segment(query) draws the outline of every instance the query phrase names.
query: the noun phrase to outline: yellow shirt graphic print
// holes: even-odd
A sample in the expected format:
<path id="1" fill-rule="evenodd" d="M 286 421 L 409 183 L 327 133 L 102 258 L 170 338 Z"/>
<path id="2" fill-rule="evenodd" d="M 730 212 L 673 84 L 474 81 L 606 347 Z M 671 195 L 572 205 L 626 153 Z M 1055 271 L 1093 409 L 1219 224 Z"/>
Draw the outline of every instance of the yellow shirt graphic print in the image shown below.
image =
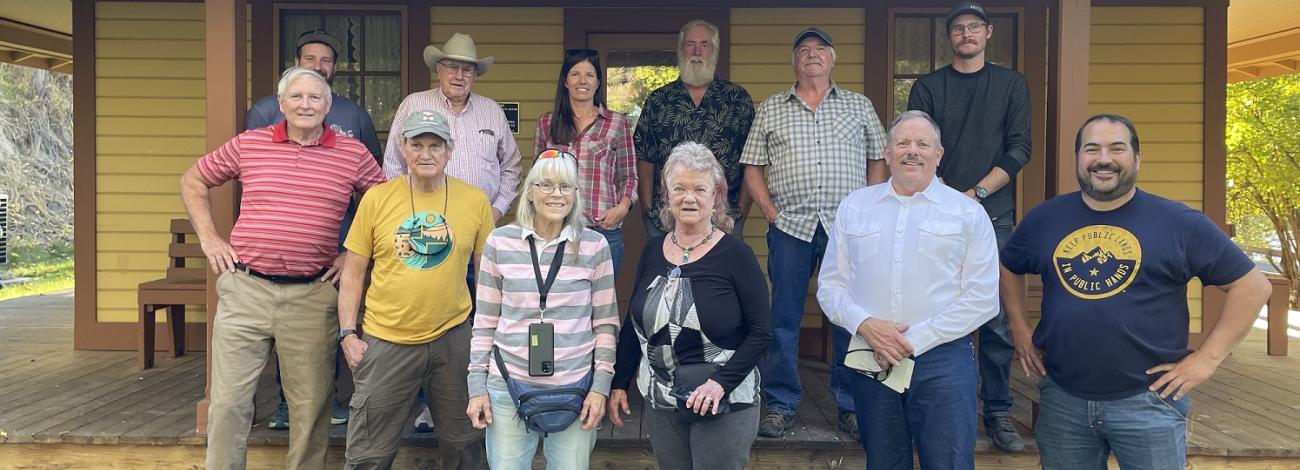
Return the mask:
<path id="1" fill-rule="evenodd" d="M 1122 291 L 1130 285 L 1140 269 L 1142 253 L 1140 243 L 1132 233 L 1120 227 L 1108 225 L 1090 225 L 1074 231 L 1062 239 L 1054 251 L 1054 265 L 1057 276 L 1065 290 L 1077 297 L 1092 300 L 1108 298 Z"/>

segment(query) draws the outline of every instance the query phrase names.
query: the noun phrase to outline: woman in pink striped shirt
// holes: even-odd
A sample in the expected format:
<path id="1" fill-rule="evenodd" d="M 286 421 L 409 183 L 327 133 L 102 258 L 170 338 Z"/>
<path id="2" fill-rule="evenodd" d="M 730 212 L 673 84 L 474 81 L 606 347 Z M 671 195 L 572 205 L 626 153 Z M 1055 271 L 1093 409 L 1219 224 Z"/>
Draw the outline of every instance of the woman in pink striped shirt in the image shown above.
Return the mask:
<path id="1" fill-rule="evenodd" d="M 544 450 L 549 468 L 586 469 L 595 443 L 597 425 L 602 418 L 614 371 L 615 349 L 619 322 L 612 261 L 607 241 L 601 234 L 582 225 L 582 199 L 578 194 L 576 157 L 566 152 L 548 150 L 539 154 L 523 185 L 524 200 L 519 205 L 516 223 L 492 231 L 479 262 L 476 317 L 474 323 L 468 379 L 470 397 L 467 412 L 474 426 L 485 430 L 489 465 L 495 469 L 530 469 L 539 440 L 546 439 Z M 577 419 L 563 431 L 544 435 L 525 428 L 498 365 L 503 363 L 510 381 L 546 388 L 573 387 L 575 383 L 591 384 Z M 546 324 L 554 330 L 552 347 L 532 343 L 536 327 Z M 530 355 L 536 354 L 534 367 L 541 358 L 550 359 L 546 368 L 530 367 Z"/>

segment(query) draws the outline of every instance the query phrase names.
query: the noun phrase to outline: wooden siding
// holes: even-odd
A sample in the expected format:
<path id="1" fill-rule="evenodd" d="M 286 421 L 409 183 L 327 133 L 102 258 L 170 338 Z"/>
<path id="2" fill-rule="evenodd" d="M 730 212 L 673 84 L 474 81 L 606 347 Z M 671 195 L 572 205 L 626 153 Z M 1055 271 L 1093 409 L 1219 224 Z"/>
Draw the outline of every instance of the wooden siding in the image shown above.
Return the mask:
<path id="1" fill-rule="evenodd" d="M 838 86 L 862 94 L 864 90 L 865 13 L 863 9 L 849 8 L 802 8 L 796 9 L 774 8 L 739 8 L 731 10 L 730 79 L 745 87 L 753 97 L 756 105 L 771 95 L 787 90 L 795 81 L 791 61 L 792 41 L 795 35 L 810 25 L 815 25 L 829 33 L 835 42 L 836 66 L 832 76 Z M 767 248 L 765 238 L 767 223 L 761 211 L 754 205 L 751 209 L 745 228 L 745 241 L 754 248 L 762 267 L 766 272 Z M 821 328 L 824 319 L 815 296 L 816 288 L 814 284 L 805 303 L 805 315 L 802 321 L 802 328 Z"/>
<path id="2" fill-rule="evenodd" d="M 1146 190 L 1201 210 L 1203 201 L 1204 49 L 1204 10 L 1200 7 L 1092 7 L 1089 89 L 1089 113 L 1119 113 L 1133 120 L 1142 140 L 1142 164 L 1139 186 Z M 1193 282 L 1188 288 L 1193 332 L 1200 331 L 1202 289 L 1199 282 Z"/>
<path id="3" fill-rule="evenodd" d="M 195 3 L 95 3 L 96 29 L 96 170 L 98 320 L 106 322 L 133 322 L 137 320 L 136 284 L 163 276 L 168 263 L 168 220 L 185 215 L 179 196 L 179 177 L 204 151 L 204 5 Z M 190 322 L 204 322 L 202 308 L 191 308 L 186 314 Z"/>

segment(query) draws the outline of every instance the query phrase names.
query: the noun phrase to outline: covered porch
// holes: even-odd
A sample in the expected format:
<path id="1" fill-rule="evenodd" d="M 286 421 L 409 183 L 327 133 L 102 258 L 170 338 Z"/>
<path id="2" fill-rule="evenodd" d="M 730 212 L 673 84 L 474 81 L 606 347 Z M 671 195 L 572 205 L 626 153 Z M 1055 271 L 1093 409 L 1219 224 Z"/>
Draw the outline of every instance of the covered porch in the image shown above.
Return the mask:
<path id="1" fill-rule="evenodd" d="M 205 355 L 195 352 L 178 358 L 160 357 L 156 368 L 139 371 L 134 351 L 79 351 L 72 349 L 73 292 L 0 302 L 0 385 L 0 433 L 0 461 L 10 468 L 200 468 L 206 437 L 197 433 L 193 403 L 204 396 Z M 1210 380 L 1194 391 L 1188 450 L 1190 468 L 1278 469 L 1300 467 L 1300 358 L 1266 355 L 1266 331 L 1259 325 Z M 778 439 L 759 438 L 751 452 L 751 468 L 864 468 L 864 455 L 858 444 L 836 430 L 836 410 L 829 392 L 829 371 L 823 363 L 807 361 L 800 367 L 806 393 L 794 431 Z M 622 429 L 604 423 L 592 458 L 593 468 L 656 468 L 648 439 L 641 426 L 639 405 Z M 1028 451 L 1012 454 L 997 452 L 981 432 L 977 448 L 978 468 L 1038 468 L 1037 449 L 1029 431 L 1036 388 L 1016 370 L 1014 416 L 1028 439 Z M 274 381 L 267 376 L 258 392 L 256 424 L 249 442 L 249 469 L 282 467 L 288 432 L 264 428 L 275 404 Z M 436 440 L 431 434 L 405 435 L 397 468 L 436 468 Z M 331 430 L 330 465 L 341 465 L 347 426 L 341 424 Z M 1291 312 L 1291 331 L 1300 330 L 1300 313 Z M 1300 344 L 1299 333 L 1287 338 L 1294 345 Z"/>

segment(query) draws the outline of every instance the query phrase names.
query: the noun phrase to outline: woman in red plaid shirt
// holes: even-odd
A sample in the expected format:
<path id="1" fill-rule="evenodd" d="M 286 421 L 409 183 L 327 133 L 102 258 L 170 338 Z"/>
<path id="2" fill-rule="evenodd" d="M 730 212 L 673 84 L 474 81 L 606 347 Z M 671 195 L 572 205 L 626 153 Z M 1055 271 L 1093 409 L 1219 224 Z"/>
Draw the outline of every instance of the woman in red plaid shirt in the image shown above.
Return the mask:
<path id="1" fill-rule="evenodd" d="M 568 49 L 558 78 L 554 111 L 543 114 L 539 119 L 534 144 L 534 155 L 548 148 L 560 149 L 577 156 L 579 189 L 586 206 L 583 216 L 585 225 L 604 235 L 609 244 L 616 276 L 621 267 L 624 250 L 622 224 L 637 196 L 637 179 L 631 122 L 626 115 L 605 108 L 605 87 L 598 52 L 591 49 Z"/>

